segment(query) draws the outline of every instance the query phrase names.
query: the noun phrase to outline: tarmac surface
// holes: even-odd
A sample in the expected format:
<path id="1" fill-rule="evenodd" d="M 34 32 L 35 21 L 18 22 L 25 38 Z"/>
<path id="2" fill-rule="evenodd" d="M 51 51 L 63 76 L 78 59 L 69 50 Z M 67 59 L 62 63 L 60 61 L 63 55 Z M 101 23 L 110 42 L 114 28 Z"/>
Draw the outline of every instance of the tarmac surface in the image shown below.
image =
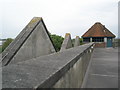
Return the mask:
<path id="1" fill-rule="evenodd" d="M 82 88 L 118 88 L 118 48 L 95 48 L 95 49 L 92 56 L 90 63 L 88 67 L 88 69 L 86 73 L 86 76 L 85 76 Z"/>

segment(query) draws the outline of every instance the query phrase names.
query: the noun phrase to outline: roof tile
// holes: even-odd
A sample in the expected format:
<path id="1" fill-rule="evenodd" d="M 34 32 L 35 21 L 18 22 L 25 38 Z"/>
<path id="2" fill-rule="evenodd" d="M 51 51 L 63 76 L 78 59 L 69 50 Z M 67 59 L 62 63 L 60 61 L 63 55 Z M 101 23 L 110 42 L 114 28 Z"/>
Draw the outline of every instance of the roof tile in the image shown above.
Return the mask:
<path id="1" fill-rule="evenodd" d="M 115 35 L 111 32 L 103 25 L 99 22 L 96 22 L 86 33 L 81 36 L 84 37 L 115 37 Z"/>

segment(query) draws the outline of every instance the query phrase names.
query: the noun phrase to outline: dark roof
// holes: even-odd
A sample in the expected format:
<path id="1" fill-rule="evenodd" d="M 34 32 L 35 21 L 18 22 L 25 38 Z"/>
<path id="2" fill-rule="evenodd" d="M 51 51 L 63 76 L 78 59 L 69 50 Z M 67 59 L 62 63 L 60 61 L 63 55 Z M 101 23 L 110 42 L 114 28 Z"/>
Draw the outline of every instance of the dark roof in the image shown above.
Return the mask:
<path id="1" fill-rule="evenodd" d="M 81 36 L 83 37 L 115 37 L 115 35 L 111 32 L 103 25 L 99 22 L 98 22 L 94 24 L 86 33 Z"/>

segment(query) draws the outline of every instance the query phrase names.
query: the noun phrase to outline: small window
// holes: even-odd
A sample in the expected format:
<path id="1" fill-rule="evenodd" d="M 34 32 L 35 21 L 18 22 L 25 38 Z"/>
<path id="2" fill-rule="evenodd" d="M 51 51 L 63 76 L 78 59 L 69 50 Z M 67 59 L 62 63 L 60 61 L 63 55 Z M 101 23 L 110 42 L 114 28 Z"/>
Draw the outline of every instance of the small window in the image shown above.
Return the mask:
<path id="1" fill-rule="evenodd" d="M 86 42 L 90 42 L 90 38 L 83 38 L 83 41 Z"/>
<path id="2" fill-rule="evenodd" d="M 92 40 L 92 42 L 104 42 L 104 37 L 93 37 Z"/>

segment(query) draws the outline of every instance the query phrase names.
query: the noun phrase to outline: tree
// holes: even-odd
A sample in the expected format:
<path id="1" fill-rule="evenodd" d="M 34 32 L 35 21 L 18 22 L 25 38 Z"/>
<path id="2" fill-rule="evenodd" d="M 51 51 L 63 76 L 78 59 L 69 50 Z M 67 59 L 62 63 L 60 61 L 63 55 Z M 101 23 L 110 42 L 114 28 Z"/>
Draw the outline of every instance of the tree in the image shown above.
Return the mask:
<path id="1" fill-rule="evenodd" d="M 83 39 L 81 38 L 78 40 L 80 41 L 80 45 L 83 45 Z M 76 39 L 72 39 L 72 46 L 74 46 L 75 40 Z"/>
<path id="2" fill-rule="evenodd" d="M 64 39 L 62 36 L 60 36 L 53 34 L 54 35 L 50 35 L 54 45 L 56 49 L 56 51 L 60 51 L 60 49 Z"/>
<path id="3" fill-rule="evenodd" d="M 80 39 L 80 45 L 84 44 L 83 43 L 83 39 L 81 37 Z"/>
<path id="4" fill-rule="evenodd" d="M 2 48 L 2 53 L 4 51 L 13 40 L 12 38 L 7 38 L 9 39 L 5 39 L 7 40 L 3 43 Z"/>

